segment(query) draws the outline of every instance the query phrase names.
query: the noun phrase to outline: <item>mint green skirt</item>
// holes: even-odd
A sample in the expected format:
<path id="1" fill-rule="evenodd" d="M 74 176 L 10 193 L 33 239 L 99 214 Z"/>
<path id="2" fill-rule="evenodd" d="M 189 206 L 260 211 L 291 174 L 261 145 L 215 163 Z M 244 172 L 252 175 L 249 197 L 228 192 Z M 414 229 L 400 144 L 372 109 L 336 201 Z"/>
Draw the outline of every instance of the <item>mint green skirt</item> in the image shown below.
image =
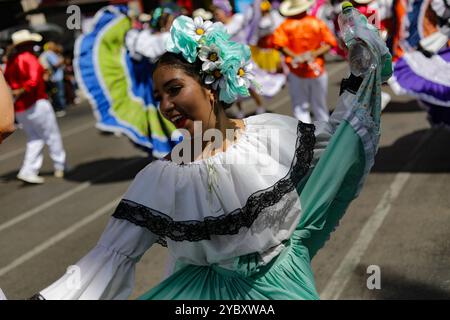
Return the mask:
<path id="1" fill-rule="evenodd" d="M 176 299 L 187 300 L 253 300 L 280 299 L 286 300 L 309 299 L 319 299 L 311 266 L 311 259 L 327 240 L 350 203 L 356 196 L 360 185 L 366 173 L 366 155 L 361 138 L 347 121 L 343 121 L 336 131 L 316 166 L 297 188 L 302 206 L 302 217 L 296 229 L 289 240 L 285 242 L 285 249 L 266 266 L 258 266 L 258 253 L 252 254 L 238 258 L 236 271 L 231 271 L 215 265 L 204 266 L 190 265 L 178 265 L 178 271 L 139 298 L 141 300 L 172 300 Z"/>

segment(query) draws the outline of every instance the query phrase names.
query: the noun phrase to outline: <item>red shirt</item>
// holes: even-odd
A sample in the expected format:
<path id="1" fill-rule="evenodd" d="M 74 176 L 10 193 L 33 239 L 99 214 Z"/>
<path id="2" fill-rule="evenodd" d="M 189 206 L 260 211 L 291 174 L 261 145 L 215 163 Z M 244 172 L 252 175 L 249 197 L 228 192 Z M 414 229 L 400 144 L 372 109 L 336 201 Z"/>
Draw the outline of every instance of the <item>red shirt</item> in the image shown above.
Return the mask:
<path id="1" fill-rule="evenodd" d="M 8 60 L 4 74 L 5 78 L 12 90 L 17 89 L 24 88 L 25 92 L 15 100 L 15 112 L 22 112 L 29 108 L 37 101 L 41 99 L 47 99 L 47 96 L 45 84 L 43 77 L 44 69 L 35 55 L 30 52 L 23 52 L 13 56 Z"/>

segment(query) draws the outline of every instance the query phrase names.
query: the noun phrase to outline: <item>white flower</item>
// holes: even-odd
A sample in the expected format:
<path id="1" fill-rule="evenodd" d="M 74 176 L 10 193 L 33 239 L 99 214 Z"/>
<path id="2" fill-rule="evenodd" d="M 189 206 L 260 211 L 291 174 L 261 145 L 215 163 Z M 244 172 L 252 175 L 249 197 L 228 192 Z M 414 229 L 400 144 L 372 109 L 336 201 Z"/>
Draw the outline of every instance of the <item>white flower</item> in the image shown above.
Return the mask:
<path id="1" fill-rule="evenodd" d="M 242 61 L 241 66 L 238 70 L 237 79 L 238 77 L 238 85 L 240 86 L 244 86 L 245 84 L 245 87 L 249 88 L 251 84 L 254 79 L 255 78 L 253 72 L 252 74 L 253 66 L 251 62 L 244 63 L 246 62 Z"/>
<path id="2" fill-rule="evenodd" d="M 199 51 L 198 56 L 201 61 L 203 61 L 202 68 L 203 71 L 210 72 L 215 70 L 216 69 L 220 68 L 222 61 L 220 57 L 220 49 L 214 44 L 210 45 L 212 46 L 202 46 Z"/>
<path id="3" fill-rule="evenodd" d="M 188 30 L 186 30 L 187 33 L 194 38 L 197 42 L 205 35 L 212 30 L 213 23 L 210 21 L 203 21 L 203 18 L 197 16 L 194 20 L 190 19 L 192 22 L 187 23 Z"/>
<path id="4" fill-rule="evenodd" d="M 212 85 L 213 90 L 217 90 L 218 87 L 222 88 L 225 84 L 226 79 L 225 78 L 222 74 L 218 68 L 217 68 L 207 75 L 205 79 L 205 84 L 210 85 Z"/>

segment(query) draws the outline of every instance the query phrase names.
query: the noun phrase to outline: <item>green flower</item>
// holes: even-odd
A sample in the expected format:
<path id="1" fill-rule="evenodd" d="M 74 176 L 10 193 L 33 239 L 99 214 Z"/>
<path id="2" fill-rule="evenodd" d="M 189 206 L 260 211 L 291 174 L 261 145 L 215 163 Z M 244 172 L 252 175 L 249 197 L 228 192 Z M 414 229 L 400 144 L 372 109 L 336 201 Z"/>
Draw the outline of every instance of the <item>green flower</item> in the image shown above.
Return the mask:
<path id="1" fill-rule="evenodd" d="M 219 42 L 225 43 L 229 41 L 230 37 L 230 36 L 227 32 L 223 24 L 219 22 L 217 22 L 213 24 L 208 33 L 206 33 L 202 39 L 205 45 L 209 46 L 212 44 L 216 44 L 217 46 Z"/>
<path id="2" fill-rule="evenodd" d="M 228 103 L 233 103 L 241 96 L 250 96 L 248 89 L 253 82 L 253 76 L 250 61 L 251 53 L 248 46 L 230 41 L 230 37 L 222 23 L 212 23 L 199 18 L 195 20 L 185 16 L 181 16 L 175 19 L 170 31 L 171 35 L 166 44 L 167 51 L 175 53 L 181 53 L 189 63 L 193 63 L 198 59 L 202 61 L 202 71 L 207 73 L 205 79 L 205 83 L 212 86 L 213 89 L 219 91 L 219 100 Z"/>
<path id="3" fill-rule="evenodd" d="M 171 36 L 166 43 L 166 47 L 167 51 L 174 53 L 181 53 L 186 60 L 190 63 L 194 63 L 197 57 L 198 43 L 195 37 L 190 33 L 186 31 L 193 25 L 195 26 L 192 19 L 188 17 L 184 16 L 180 16 L 174 20 L 173 24 L 170 31 Z"/>
<path id="4" fill-rule="evenodd" d="M 222 54 L 223 52 L 221 69 L 225 80 L 219 86 L 220 88 L 219 99 L 227 103 L 232 103 L 241 96 L 245 97 L 250 95 L 248 89 L 250 85 L 250 81 L 246 81 L 247 77 L 244 79 L 243 77 L 246 71 L 250 71 L 247 66 L 250 61 L 250 51 L 248 46 L 229 41 L 225 47 L 221 48 Z"/>

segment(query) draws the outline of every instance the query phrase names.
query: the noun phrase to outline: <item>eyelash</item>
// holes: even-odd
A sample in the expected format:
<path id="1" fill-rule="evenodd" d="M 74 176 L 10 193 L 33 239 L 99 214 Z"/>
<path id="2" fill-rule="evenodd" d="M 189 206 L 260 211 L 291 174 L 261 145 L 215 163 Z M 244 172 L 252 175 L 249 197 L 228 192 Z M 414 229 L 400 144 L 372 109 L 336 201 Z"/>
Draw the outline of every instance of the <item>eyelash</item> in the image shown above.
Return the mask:
<path id="1" fill-rule="evenodd" d="M 177 86 L 175 87 L 171 87 L 167 90 L 170 96 L 173 97 L 177 95 L 180 91 L 182 88 L 181 86 Z M 161 96 L 157 95 L 154 95 L 153 99 L 154 97 L 155 102 L 160 102 L 161 100 Z"/>
<path id="2" fill-rule="evenodd" d="M 181 86 L 177 86 L 175 87 L 170 87 L 168 90 L 169 95 L 173 97 L 177 95 L 180 91 L 182 88 Z"/>

